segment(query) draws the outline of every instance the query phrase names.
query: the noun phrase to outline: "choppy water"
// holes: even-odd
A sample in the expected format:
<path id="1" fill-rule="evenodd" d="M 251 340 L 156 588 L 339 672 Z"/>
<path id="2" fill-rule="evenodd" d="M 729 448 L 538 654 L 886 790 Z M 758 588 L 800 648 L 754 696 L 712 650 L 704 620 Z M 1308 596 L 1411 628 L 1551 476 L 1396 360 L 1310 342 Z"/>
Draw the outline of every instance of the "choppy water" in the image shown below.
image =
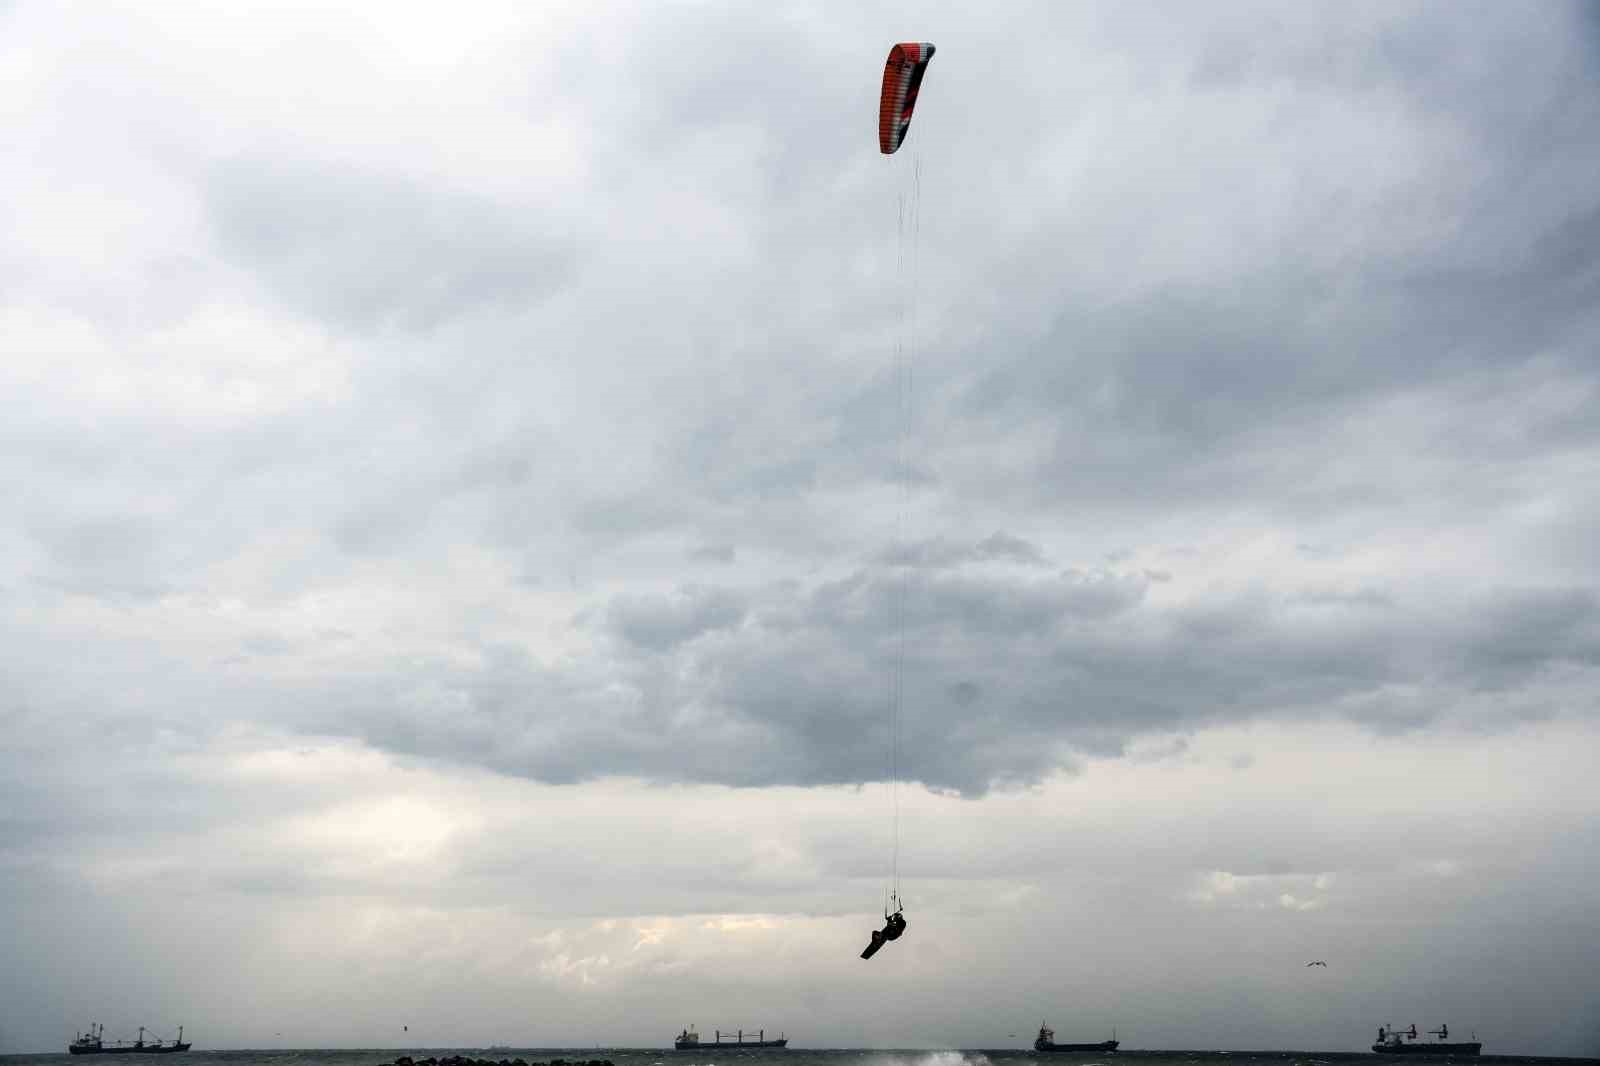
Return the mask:
<path id="1" fill-rule="evenodd" d="M 592 1059 L 608 1059 L 618 1066 L 1186 1066 L 1197 1063 L 1233 1066 L 1325 1066 L 1357 1060 L 1386 1064 L 1392 1061 L 1370 1053 L 1288 1051 L 1275 1052 L 1239 1051 L 1124 1050 L 1113 1056 L 1095 1053 L 1038 1055 L 1027 1049 L 911 1051 L 845 1049 L 736 1050 L 681 1052 L 661 1049 L 591 1048 L 538 1048 L 477 1048 L 410 1050 L 260 1050 L 210 1051 L 199 1049 L 172 1057 L 117 1056 L 112 1058 L 74 1059 L 66 1053 L 0 1056 L 0 1066 L 60 1066 L 70 1060 L 77 1066 L 390 1066 L 401 1053 L 420 1058 L 459 1055 L 493 1060 L 522 1058 L 532 1066 L 541 1066 L 555 1057 L 582 1063 Z M 1454 1062 L 1484 1065 L 1513 1063 L 1600 1064 L 1600 1059 L 1484 1055 L 1475 1057 L 1439 1057 L 1420 1060 L 1430 1066 Z"/>

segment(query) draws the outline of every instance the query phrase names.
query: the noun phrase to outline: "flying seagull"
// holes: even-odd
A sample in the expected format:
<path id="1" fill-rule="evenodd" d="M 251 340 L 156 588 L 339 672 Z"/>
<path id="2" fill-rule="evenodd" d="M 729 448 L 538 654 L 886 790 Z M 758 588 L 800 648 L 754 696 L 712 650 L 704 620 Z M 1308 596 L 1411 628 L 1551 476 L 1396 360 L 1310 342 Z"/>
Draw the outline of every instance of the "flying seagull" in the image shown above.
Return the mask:
<path id="1" fill-rule="evenodd" d="M 1318 966 L 1326 967 L 1327 965 L 1325 961 L 1318 960 L 1306 963 L 1307 967 Z"/>

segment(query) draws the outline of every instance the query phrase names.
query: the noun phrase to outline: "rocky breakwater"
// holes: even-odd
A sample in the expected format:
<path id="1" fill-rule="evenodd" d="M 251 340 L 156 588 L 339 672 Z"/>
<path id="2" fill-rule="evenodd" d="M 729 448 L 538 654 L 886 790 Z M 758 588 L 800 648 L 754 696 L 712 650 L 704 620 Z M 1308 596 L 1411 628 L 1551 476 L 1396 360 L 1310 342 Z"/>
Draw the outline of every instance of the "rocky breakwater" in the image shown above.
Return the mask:
<path id="1" fill-rule="evenodd" d="M 481 1059 L 457 1055 L 441 1058 L 431 1057 L 424 1059 L 414 1059 L 409 1056 L 402 1056 L 394 1060 L 392 1066 L 615 1066 L 611 1060 L 597 1059 L 583 1060 L 559 1058 L 550 1059 L 543 1063 L 530 1063 L 520 1057 L 515 1059 Z"/>

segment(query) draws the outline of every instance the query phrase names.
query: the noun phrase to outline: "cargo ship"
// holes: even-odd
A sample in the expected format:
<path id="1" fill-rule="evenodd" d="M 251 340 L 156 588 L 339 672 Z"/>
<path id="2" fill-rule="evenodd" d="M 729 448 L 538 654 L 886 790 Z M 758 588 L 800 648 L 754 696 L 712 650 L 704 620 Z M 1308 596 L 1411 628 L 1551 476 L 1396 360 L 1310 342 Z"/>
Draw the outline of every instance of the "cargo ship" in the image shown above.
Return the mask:
<path id="1" fill-rule="evenodd" d="M 733 1034 L 729 1034 L 733 1039 L 724 1040 L 720 1030 L 714 1032 L 714 1041 L 705 1043 L 692 1027 L 686 1027 L 677 1037 L 674 1044 L 675 1050 L 694 1050 L 708 1048 L 726 1049 L 731 1048 L 785 1048 L 788 1040 L 781 1033 L 778 1039 L 768 1040 L 764 1037 L 764 1030 L 759 1030 L 754 1039 L 747 1039 L 742 1030 L 738 1030 Z"/>
<path id="2" fill-rule="evenodd" d="M 71 1055 L 103 1054 L 167 1054 L 189 1051 L 191 1044 L 182 1040 L 184 1027 L 180 1026 L 177 1038 L 170 1042 L 164 1042 L 159 1039 L 148 1041 L 144 1039 L 145 1027 L 140 1026 L 137 1041 L 116 1041 L 108 1043 L 103 1040 L 103 1025 L 92 1025 L 87 1033 L 77 1034 L 67 1049 Z"/>
<path id="3" fill-rule="evenodd" d="M 1391 1026 L 1378 1028 L 1378 1042 L 1372 1045 L 1372 1051 L 1381 1054 L 1416 1055 L 1463 1055 L 1476 1056 L 1481 1052 L 1482 1043 L 1477 1041 L 1453 1043 L 1448 1042 L 1448 1026 L 1442 1023 L 1438 1030 L 1428 1031 L 1428 1035 L 1435 1035 L 1439 1038 L 1437 1042 L 1415 1043 L 1418 1034 L 1414 1024 L 1407 1030 L 1397 1030 Z"/>
<path id="4" fill-rule="evenodd" d="M 1116 1039 L 1093 1043 L 1055 1043 L 1055 1031 L 1042 1023 L 1039 1032 L 1033 1046 L 1035 1051 L 1045 1053 L 1075 1052 L 1116 1053 L 1120 1042 Z"/>

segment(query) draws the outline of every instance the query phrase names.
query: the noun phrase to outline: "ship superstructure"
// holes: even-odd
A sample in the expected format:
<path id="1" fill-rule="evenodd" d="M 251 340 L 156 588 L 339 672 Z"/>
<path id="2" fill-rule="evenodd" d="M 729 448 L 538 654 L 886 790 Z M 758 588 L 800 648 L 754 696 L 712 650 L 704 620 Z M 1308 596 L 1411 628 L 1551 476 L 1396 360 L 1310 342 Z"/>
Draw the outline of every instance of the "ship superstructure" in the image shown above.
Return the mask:
<path id="1" fill-rule="evenodd" d="M 1477 1041 L 1448 1043 L 1449 1032 L 1447 1025 L 1441 1024 L 1439 1028 L 1426 1034 L 1438 1036 L 1438 1042 L 1417 1042 L 1418 1033 L 1414 1023 L 1406 1030 L 1399 1030 L 1391 1026 L 1379 1026 L 1377 1042 L 1372 1047 L 1373 1052 L 1381 1054 L 1420 1055 L 1479 1055 L 1482 1043 Z"/>
<path id="2" fill-rule="evenodd" d="M 714 1030 L 714 1040 L 710 1042 L 702 1041 L 695 1027 L 687 1026 L 675 1039 L 674 1050 L 694 1050 L 704 1048 L 785 1048 L 787 1044 L 786 1036 L 780 1034 L 779 1038 L 769 1040 L 764 1037 L 764 1029 L 759 1029 L 752 1040 L 748 1038 L 742 1029 L 726 1035 L 719 1030 Z"/>
<path id="3" fill-rule="evenodd" d="M 104 1054 L 167 1054 L 189 1051 L 191 1044 L 183 1041 L 183 1026 L 179 1027 L 178 1036 L 170 1042 L 164 1042 L 158 1038 L 147 1041 L 145 1037 L 146 1027 L 141 1026 L 136 1040 L 106 1042 L 103 1037 L 103 1025 L 92 1024 L 87 1032 L 77 1034 L 67 1048 L 71 1055 Z"/>
<path id="4" fill-rule="evenodd" d="M 1042 1023 L 1037 1037 L 1034 1043 L 1034 1051 L 1043 1053 L 1084 1052 L 1115 1053 L 1119 1046 L 1119 1041 L 1115 1038 L 1106 1041 L 1089 1043 L 1055 1043 L 1055 1030 Z"/>

